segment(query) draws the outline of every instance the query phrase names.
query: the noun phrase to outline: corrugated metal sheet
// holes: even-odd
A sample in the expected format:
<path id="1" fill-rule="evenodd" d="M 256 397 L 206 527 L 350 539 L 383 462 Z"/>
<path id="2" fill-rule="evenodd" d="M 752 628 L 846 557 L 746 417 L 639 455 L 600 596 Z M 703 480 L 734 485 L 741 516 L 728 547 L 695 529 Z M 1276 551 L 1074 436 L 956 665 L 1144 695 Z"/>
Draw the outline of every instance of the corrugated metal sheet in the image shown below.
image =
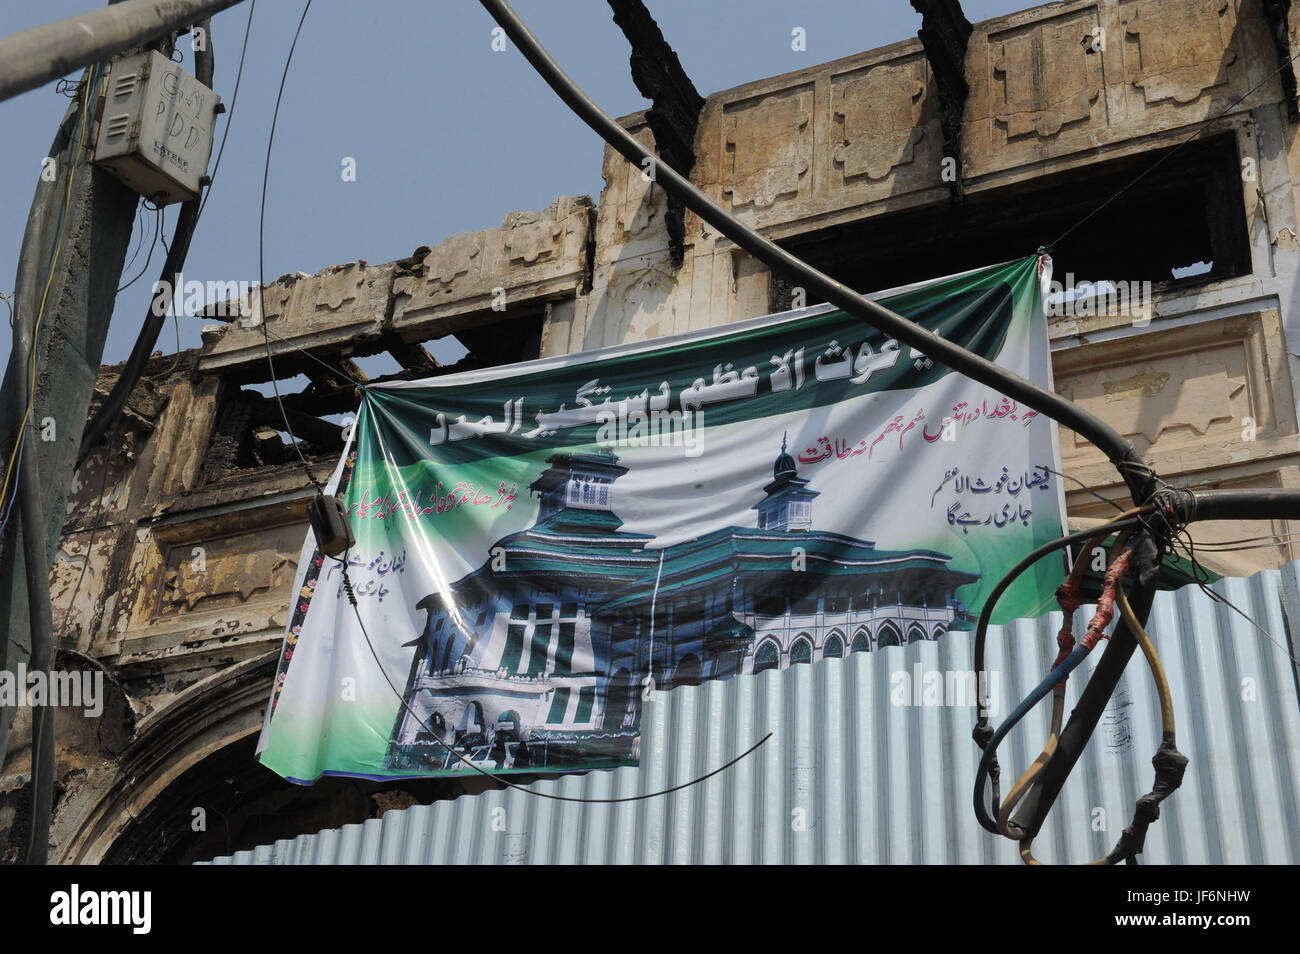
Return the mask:
<path id="1" fill-rule="evenodd" d="M 771 733 L 763 747 L 724 773 L 675 794 L 617 805 L 563 802 L 498 791 L 390 812 L 377 819 L 218 858 L 216 864 L 375 863 L 1020 863 L 1013 844 L 978 827 L 971 806 L 977 751 L 970 737 L 974 716 L 970 706 L 897 705 L 915 674 L 970 670 L 972 633 L 949 633 L 939 640 L 657 694 L 644 710 L 642 766 L 536 783 L 536 790 L 591 799 L 655 792 L 703 775 Z M 1149 627 L 1173 686 L 1181 750 L 1191 758 L 1184 782 L 1149 833 L 1143 863 L 1300 863 L 1300 691 L 1286 611 L 1300 609 L 1300 562 L 1244 580 L 1224 580 L 1214 586 L 1267 629 L 1279 646 L 1226 607 L 1193 588 L 1158 596 Z M 1159 706 L 1141 653 L 1136 653 L 1109 709 L 1034 847 L 1046 862 L 1083 861 L 1108 852 L 1131 817 L 1135 798 L 1152 785 L 1151 757 L 1159 739 Z M 1049 670 L 1060 616 L 1016 623 L 991 634 L 989 665 L 1000 718 Z M 1047 706 L 1041 706 L 1002 746 L 1004 789 L 1039 751 L 1048 725 Z M 1068 713 L 1084 680 L 1071 679 Z"/>

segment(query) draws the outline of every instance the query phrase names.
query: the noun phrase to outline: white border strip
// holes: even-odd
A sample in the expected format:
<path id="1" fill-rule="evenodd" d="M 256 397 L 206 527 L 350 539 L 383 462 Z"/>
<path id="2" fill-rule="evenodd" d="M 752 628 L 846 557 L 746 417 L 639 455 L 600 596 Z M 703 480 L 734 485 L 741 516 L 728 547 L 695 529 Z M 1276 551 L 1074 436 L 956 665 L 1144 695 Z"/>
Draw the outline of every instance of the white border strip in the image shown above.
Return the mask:
<path id="1" fill-rule="evenodd" d="M 635 342 L 607 346 L 599 349 L 535 359 L 529 361 L 408 381 L 395 381 L 362 386 L 362 390 L 395 390 L 417 388 L 449 388 L 503 379 L 602 360 L 610 359 L 733 335 L 755 329 L 797 322 L 813 316 L 842 310 L 828 303 L 743 320 L 693 331 Z M 981 272 L 1003 268 L 1019 260 L 1013 260 L 871 293 L 863 296 L 873 301 L 893 297 L 923 288 Z"/>

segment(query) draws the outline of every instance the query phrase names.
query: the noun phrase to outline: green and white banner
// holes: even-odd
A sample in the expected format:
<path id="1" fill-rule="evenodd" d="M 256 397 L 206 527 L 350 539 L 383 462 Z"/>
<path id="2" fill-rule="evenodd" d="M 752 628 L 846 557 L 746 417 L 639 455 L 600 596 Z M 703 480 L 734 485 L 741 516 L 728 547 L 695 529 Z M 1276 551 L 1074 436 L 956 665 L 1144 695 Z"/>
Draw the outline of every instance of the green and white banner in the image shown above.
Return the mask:
<path id="1" fill-rule="evenodd" d="M 971 628 L 991 587 L 1024 553 L 1062 533 L 1064 511 L 1054 422 L 841 312 L 822 306 L 600 351 L 366 388 L 351 439 L 330 485 L 344 500 L 357 544 L 340 559 L 323 556 L 308 538 L 299 567 L 296 599 L 259 752 L 264 764 L 292 781 L 311 782 L 325 773 L 367 777 L 579 770 L 636 763 L 642 707 L 653 692 L 799 664 L 836 665 L 851 652 L 883 653 L 886 666 L 901 645 Z M 1049 276 L 1035 257 L 873 296 L 898 313 L 1020 375 L 1050 387 L 1050 364 L 1042 295 Z M 1060 561 L 1044 560 L 1001 600 L 995 623 L 1051 610 Z M 344 560 L 357 607 L 344 590 Z"/>

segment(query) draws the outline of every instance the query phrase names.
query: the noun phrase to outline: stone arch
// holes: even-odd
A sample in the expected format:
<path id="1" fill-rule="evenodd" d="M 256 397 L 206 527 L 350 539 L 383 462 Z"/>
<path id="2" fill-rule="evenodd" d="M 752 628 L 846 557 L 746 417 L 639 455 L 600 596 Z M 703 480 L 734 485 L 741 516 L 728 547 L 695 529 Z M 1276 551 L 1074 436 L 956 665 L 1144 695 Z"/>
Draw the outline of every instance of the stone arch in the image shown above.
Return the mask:
<path id="1" fill-rule="evenodd" d="M 871 651 L 871 644 L 870 633 L 866 627 L 860 627 L 856 632 L 851 643 L 850 648 L 851 653 Z"/>
<path id="2" fill-rule="evenodd" d="M 920 623 L 912 622 L 907 629 L 907 643 L 920 642 L 927 641 L 927 636 L 925 628 Z"/>
<path id="3" fill-rule="evenodd" d="M 844 642 L 842 634 L 837 631 L 834 631 L 827 636 L 823 644 L 822 653 L 822 658 L 841 658 L 844 654 Z"/>
<path id="4" fill-rule="evenodd" d="M 70 832 L 66 840 L 52 844 L 50 862 L 67 864 L 148 863 L 185 864 L 303 834 L 378 817 L 382 810 L 372 795 L 380 790 L 405 793 L 421 805 L 451 797 L 464 789 L 455 780 L 410 778 L 390 783 L 328 776 L 307 787 L 280 778 L 257 761 L 255 749 L 281 652 L 278 648 L 231 666 L 187 688 L 167 706 L 141 717 L 131 738 L 115 753 L 105 748 L 103 761 L 88 772 L 84 785 L 60 798 L 53 830 Z M 206 830 L 195 832 L 192 826 L 194 807 L 206 807 Z"/>

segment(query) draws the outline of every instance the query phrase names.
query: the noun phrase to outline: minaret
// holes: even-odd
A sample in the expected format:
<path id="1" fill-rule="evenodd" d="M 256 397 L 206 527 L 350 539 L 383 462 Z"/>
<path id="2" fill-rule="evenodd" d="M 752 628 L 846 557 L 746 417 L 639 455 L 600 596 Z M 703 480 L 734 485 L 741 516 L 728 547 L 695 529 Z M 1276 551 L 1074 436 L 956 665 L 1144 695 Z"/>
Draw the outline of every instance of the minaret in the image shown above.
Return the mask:
<path id="1" fill-rule="evenodd" d="M 546 460 L 551 466 L 530 485 L 529 490 L 541 497 L 539 523 L 569 510 L 602 512 L 617 525 L 622 523 L 612 513 L 611 495 L 612 485 L 617 478 L 627 472 L 627 468 L 618 464 L 617 456 L 607 452 L 558 454 Z"/>
<path id="2" fill-rule="evenodd" d="M 821 493 L 807 489 L 808 480 L 798 476 L 795 460 L 787 451 L 788 431 L 783 437 L 781 452 L 774 464 L 774 480 L 764 487 L 766 497 L 752 508 L 759 511 L 757 525 L 759 529 L 793 532 L 811 529 L 811 500 Z"/>

